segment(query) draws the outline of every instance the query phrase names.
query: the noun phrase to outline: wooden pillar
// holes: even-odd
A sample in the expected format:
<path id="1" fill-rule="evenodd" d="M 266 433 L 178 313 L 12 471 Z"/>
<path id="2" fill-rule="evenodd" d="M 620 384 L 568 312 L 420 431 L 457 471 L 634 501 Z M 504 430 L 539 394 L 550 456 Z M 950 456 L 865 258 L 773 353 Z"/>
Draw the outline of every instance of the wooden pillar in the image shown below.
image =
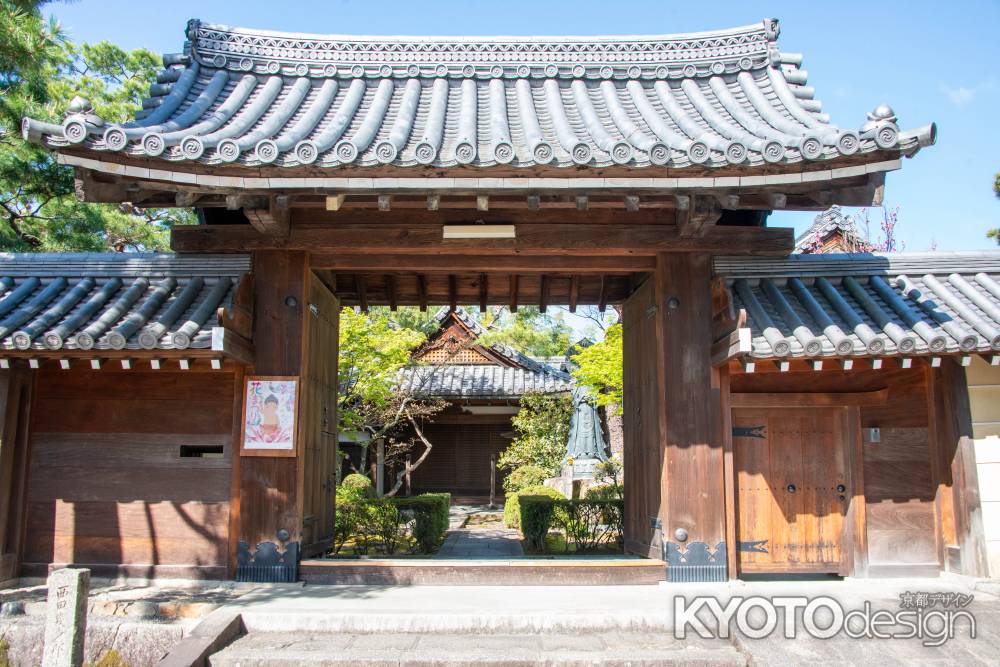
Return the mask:
<path id="1" fill-rule="evenodd" d="M 972 436 L 972 423 L 965 369 L 953 360 L 948 359 L 938 368 L 927 368 L 927 383 L 932 471 L 936 487 L 935 507 L 937 521 L 939 558 L 945 569 L 972 576 L 988 576 L 984 533 L 979 496 L 979 490 Z"/>
<path id="2" fill-rule="evenodd" d="M 30 444 L 29 435 L 31 396 L 34 374 L 21 363 L 8 370 L 0 371 L 0 451 L 0 529 L 0 583 L 18 577 L 25 527 L 27 481 L 30 463 Z"/>
<path id="3" fill-rule="evenodd" d="M 662 397 L 660 418 L 663 453 L 661 476 L 662 500 L 660 506 L 663 539 L 666 544 L 669 581 L 710 581 L 727 579 L 726 506 L 723 439 L 721 435 L 724 380 L 711 364 L 712 322 L 711 255 L 691 253 L 663 253 L 658 255 L 655 278 L 659 393 Z"/>
<path id="4" fill-rule="evenodd" d="M 306 252 L 269 251 L 255 251 L 253 261 L 255 296 L 254 337 L 255 355 L 254 374 L 300 376 L 301 391 L 305 328 L 304 313 L 307 307 L 308 265 Z M 241 567 L 258 552 L 258 545 L 270 543 L 286 554 L 290 548 L 296 555 L 300 548 L 302 517 L 302 496 L 299 482 L 301 474 L 303 444 L 299 438 L 296 457 L 243 457 L 239 459 L 240 473 L 239 534 Z"/>

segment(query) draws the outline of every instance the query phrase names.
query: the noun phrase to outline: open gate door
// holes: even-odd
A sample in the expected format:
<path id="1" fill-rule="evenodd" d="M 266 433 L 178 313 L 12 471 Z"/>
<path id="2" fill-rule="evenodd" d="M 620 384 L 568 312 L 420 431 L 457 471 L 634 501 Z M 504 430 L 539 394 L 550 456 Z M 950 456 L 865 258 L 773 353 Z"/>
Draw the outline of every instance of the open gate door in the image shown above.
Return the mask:
<path id="1" fill-rule="evenodd" d="M 845 543 L 845 518 L 852 494 L 848 464 L 848 410 L 844 408 L 750 408 L 733 410 L 733 443 L 737 490 L 737 546 L 740 570 L 745 573 L 827 573 L 848 574 L 850 545 Z"/>

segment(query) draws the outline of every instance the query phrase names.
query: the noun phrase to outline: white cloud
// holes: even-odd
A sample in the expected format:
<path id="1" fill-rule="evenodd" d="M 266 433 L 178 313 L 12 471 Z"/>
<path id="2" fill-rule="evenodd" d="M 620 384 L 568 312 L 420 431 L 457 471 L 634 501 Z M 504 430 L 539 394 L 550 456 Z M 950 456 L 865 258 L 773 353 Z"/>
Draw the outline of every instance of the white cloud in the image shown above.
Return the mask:
<path id="1" fill-rule="evenodd" d="M 994 80 L 988 80 L 971 87 L 967 86 L 961 86 L 953 87 L 945 85 L 940 86 L 942 91 L 952 104 L 959 106 L 965 106 L 973 102 L 977 95 L 981 92 L 990 90 L 994 88 L 995 84 Z"/>

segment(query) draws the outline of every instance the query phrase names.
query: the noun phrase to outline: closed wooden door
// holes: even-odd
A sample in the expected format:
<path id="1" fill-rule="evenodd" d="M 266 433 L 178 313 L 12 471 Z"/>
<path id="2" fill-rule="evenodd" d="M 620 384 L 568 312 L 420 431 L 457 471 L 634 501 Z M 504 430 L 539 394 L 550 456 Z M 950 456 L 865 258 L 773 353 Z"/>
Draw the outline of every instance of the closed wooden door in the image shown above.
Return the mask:
<path id="1" fill-rule="evenodd" d="M 737 549 L 741 571 L 746 573 L 823 572 L 845 574 L 845 516 L 851 496 L 847 463 L 847 410 L 842 408 L 750 408 L 733 410 L 733 444 L 737 491 Z"/>

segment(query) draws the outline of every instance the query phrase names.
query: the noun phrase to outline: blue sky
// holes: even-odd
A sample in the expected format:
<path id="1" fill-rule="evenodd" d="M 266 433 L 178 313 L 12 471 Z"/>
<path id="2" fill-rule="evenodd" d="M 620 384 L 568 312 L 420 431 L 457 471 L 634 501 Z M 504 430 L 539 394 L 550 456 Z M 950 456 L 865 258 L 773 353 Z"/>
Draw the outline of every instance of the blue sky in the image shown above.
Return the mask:
<path id="1" fill-rule="evenodd" d="M 997 246 L 984 236 L 987 228 L 1000 226 L 1000 201 L 992 193 L 993 176 L 1000 168 L 1000 35 L 1000 1 L 974 0 L 935 2 L 924 0 L 757 2 L 753 1 L 537 0 L 454 0 L 400 1 L 368 0 L 197 2 L 174 0 L 153 3 L 122 0 L 84 0 L 73 3 L 48 5 L 75 41 L 111 40 L 126 48 L 144 47 L 157 52 L 180 51 L 188 18 L 239 26 L 303 32 L 373 34 L 499 35 L 568 35 L 669 33 L 732 27 L 775 16 L 781 23 L 781 49 L 805 54 L 804 68 L 833 122 L 844 127 L 860 127 L 867 112 L 883 101 L 894 107 L 902 129 L 913 129 L 935 120 L 939 126 L 938 144 L 905 161 L 901 171 L 888 174 L 886 204 L 900 207 L 898 235 L 909 251 L 986 249 Z M 788 212 L 774 214 L 768 224 L 805 229 L 813 214 Z"/>

